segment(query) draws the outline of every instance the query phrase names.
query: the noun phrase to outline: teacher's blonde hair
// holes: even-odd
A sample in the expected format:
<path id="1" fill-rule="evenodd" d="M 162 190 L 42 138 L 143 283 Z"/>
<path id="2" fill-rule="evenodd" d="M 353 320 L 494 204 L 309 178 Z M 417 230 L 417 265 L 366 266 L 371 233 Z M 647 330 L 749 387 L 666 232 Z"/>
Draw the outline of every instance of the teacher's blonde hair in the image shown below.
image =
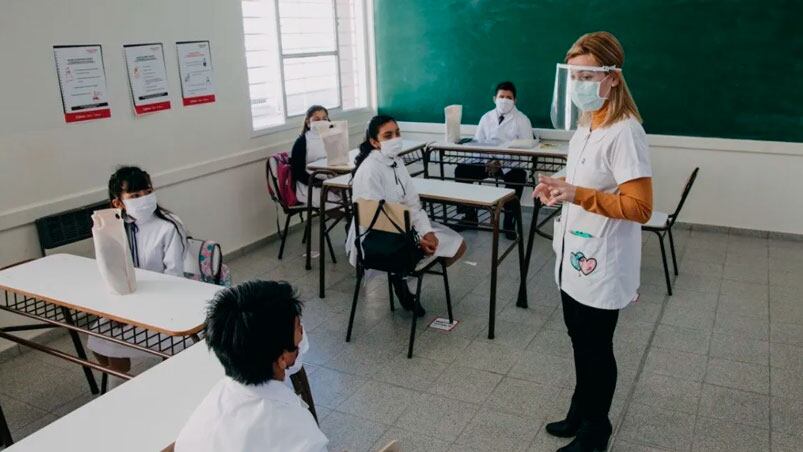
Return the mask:
<path id="1" fill-rule="evenodd" d="M 601 31 L 582 35 L 572 46 L 568 51 L 565 58 L 565 62 L 572 58 L 583 55 L 592 55 L 601 66 L 614 66 L 621 69 L 624 63 L 624 50 L 621 44 L 615 36 L 608 32 Z M 612 86 L 608 97 L 606 115 L 600 127 L 605 127 L 631 116 L 641 123 L 642 119 L 622 73 L 617 71 L 611 71 L 610 76 L 619 78 L 618 85 Z M 586 125 L 590 123 L 591 112 L 584 112 L 579 119 L 580 124 Z"/>

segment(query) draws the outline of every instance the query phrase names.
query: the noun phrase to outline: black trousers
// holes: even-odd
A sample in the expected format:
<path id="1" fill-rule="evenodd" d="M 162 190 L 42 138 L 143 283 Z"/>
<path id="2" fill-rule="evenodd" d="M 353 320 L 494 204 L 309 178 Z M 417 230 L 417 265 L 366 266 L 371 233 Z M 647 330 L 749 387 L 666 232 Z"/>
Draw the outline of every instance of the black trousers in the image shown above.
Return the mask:
<path id="1" fill-rule="evenodd" d="M 593 429 L 608 430 L 609 435 L 611 426 L 608 416 L 617 381 L 617 368 L 613 350 L 613 337 L 620 310 L 610 310 L 594 308 L 580 303 L 561 290 L 562 305 L 564 318 L 573 347 L 576 376 L 576 384 L 567 420 L 574 422 L 587 422 Z"/>
<path id="2" fill-rule="evenodd" d="M 486 169 L 484 164 L 458 164 L 455 169 L 454 175 L 457 180 L 470 181 L 480 181 L 490 177 Z M 502 178 L 506 184 L 505 187 L 514 190 L 517 197 L 520 199 L 523 191 L 523 185 L 526 181 L 527 177 L 526 171 L 520 168 L 508 169 L 507 173 L 503 173 Z M 505 224 L 510 228 L 513 223 L 513 206 L 509 203 L 505 205 Z"/>

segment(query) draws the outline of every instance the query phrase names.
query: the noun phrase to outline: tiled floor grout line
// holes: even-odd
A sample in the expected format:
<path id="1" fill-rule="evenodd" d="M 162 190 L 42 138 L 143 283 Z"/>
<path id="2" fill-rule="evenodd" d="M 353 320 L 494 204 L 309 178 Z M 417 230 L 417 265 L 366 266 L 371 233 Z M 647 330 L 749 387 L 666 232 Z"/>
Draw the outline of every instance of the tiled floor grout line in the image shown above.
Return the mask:
<path id="1" fill-rule="evenodd" d="M 632 385 L 627 394 L 622 410 L 622 414 L 613 429 L 615 433 L 612 437 L 609 446 L 609 450 L 615 450 L 615 446 L 623 425 L 626 418 L 636 390 L 641 377 L 655 337 L 658 328 L 664 315 L 670 296 L 671 295 L 665 294 L 662 300 L 660 311 L 647 340 L 647 344 L 638 365 L 635 377 Z M 685 254 L 685 245 L 681 256 L 676 256 L 680 261 Z M 674 277 L 672 283 L 676 281 L 678 277 Z"/>
<path id="2" fill-rule="evenodd" d="M 767 257 L 768 261 L 767 270 L 767 322 L 768 328 L 767 332 L 768 352 L 767 356 L 768 380 L 768 431 L 768 448 L 769 452 L 772 452 L 773 448 L 773 427 L 772 404 L 772 377 L 773 373 L 772 368 L 772 341 L 771 339 L 772 323 L 771 289 L 769 255 L 769 242 L 768 240 L 767 249 Z"/>

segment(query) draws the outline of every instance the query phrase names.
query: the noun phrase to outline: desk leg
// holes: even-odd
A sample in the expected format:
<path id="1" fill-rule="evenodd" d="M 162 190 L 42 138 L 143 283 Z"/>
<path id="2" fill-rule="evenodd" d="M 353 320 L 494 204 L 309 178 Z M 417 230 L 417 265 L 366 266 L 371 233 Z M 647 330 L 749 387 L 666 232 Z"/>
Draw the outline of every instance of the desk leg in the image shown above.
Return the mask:
<path id="1" fill-rule="evenodd" d="M 494 339 L 495 333 L 495 315 L 497 288 L 498 262 L 499 230 L 499 221 L 501 209 L 501 205 L 497 204 L 491 214 L 492 238 L 492 255 L 491 278 L 489 316 L 488 339 Z"/>
<path id="2" fill-rule="evenodd" d="M 323 184 L 320 191 L 321 195 L 319 213 L 319 293 L 319 298 L 325 298 L 325 275 L 326 253 L 326 246 L 325 242 L 326 226 L 325 218 L 326 214 L 326 201 L 328 198 L 328 188 Z"/>
<path id="3" fill-rule="evenodd" d="M 307 218 L 305 224 L 306 250 L 305 270 L 311 270 L 311 263 L 312 241 L 311 237 L 313 213 L 312 197 L 313 191 L 312 189 L 313 185 L 313 178 L 311 177 L 309 181 L 307 203 Z"/>
<path id="4" fill-rule="evenodd" d="M 87 357 L 79 336 L 75 330 L 69 329 L 69 332 L 77 354 L 79 358 L 86 361 Z M 89 366 L 82 366 L 92 394 L 98 394 L 100 390 Z M 75 324 L 68 308 L 62 307 L 62 312 L 65 318 L 65 322 L 73 326 L 76 325 Z"/>
<path id="5" fill-rule="evenodd" d="M 517 307 L 528 308 L 526 281 L 527 283 L 528 269 L 527 264 L 525 260 L 523 230 L 522 221 L 522 213 L 521 204 L 517 198 L 510 202 L 515 202 L 516 227 L 516 231 L 518 239 L 518 244 L 517 244 L 520 268 L 520 286 L 517 303 Z"/>
<path id="6" fill-rule="evenodd" d="M 534 199 L 533 215 L 531 219 L 531 222 L 528 234 L 527 243 L 527 247 L 525 257 L 525 274 L 528 274 L 532 251 L 534 241 L 538 226 L 538 220 L 539 214 L 541 207 L 541 203 L 539 199 Z"/>
<path id="7" fill-rule="evenodd" d="M 10 432 L 8 425 L 1 406 L 0 407 L 0 446 L 6 447 L 10 447 L 13 443 L 13 439 Z"/>

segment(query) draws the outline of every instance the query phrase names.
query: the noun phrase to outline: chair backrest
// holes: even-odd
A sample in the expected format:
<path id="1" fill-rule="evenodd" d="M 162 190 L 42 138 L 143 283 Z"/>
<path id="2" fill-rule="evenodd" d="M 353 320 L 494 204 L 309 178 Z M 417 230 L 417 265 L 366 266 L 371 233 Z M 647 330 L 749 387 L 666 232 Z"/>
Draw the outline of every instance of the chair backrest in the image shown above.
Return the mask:
<path id="1" fill-rule="evenodd" d="M 378 215 L 373 225 L 371 225 L 375 215 L 379 209 L 380 201 L 376 200 L 357 199 L 355 202 L 359 207 L 359 225 L 364 228 L 393 233 L 401 233 L 392 223 L 400 226 L 405 224 L 405 213 L 409 214 L 409 210 L 401 204 L 397 203 L 383 203 L 384 214 Z"/>
<path id="2" fill-rule="evenodd" d="M 674 212 L 669 215 L 670 221 L 670 226 L 674 224 L 677 219 L 691 189 L 695 181 L 699 171 L 699 167 L 696 167 L 692 172 L 687 181 L 683 191 L 682 195 L 678 204 Z"/>
<path id="3" fill-rule="evenodd" d="M 92 238 L 92 215 L 95 210 L 109 208 L 109 201 L 101 201 L 89 205 L 43 217 L 35 220 L 42 256 L 48 250 L 87 239 Z"/>
<path id="4" fill-rule="evenodd" d="M 354 217 L 356 221 L 354 238 L 357 255 L 357 268 L 363 270 L 372 269 L 399 274 L 404 274 L 413 270 L 421 256 L 415 256 L 410 245 L 413 237 L 409 211 L 404 206 L 394 203 L 387 203 L 383 200 L 379 201 L 371 201 L 358 198 L 353 204 Z M 400 222 L 396 221 L 399 217 L 404 219 Z M 364 252 L 369 250 L 370 254 L 366 256 Z"/>

